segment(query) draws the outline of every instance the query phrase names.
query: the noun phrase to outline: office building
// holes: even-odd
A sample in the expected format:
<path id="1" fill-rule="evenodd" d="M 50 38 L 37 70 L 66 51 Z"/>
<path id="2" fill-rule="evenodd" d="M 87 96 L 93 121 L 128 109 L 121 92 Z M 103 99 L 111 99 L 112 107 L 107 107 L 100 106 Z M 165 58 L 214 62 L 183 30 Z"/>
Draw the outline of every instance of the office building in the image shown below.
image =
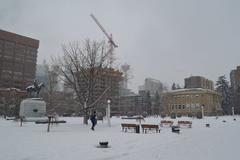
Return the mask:
<path id="1" fill-rule="evenodd" d="M 1 30 L 0 31 L 0 88 L 17 88 L 23 90 L 29 85 L 32 84 L 32 83 L 35 78 L 36 66 L 38 49 L 39 45 L 39 41 L 31 38 Z"/>

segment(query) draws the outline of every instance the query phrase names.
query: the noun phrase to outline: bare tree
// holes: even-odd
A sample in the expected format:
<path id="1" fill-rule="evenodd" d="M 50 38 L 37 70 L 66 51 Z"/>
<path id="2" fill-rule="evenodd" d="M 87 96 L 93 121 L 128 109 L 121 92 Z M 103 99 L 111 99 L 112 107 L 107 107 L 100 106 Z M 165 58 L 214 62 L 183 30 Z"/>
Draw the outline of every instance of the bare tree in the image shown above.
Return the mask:
<path id="1" fill-rule="evenodd" d="M 94 95 L 96 90 L 96 86 L 98 83 L 99 77 L 103 75 L 104 69 L 105 68 L 109 67 L 109 60 L 111 57 L 107 44 L 103 41 L 101 42 L 91 41 L 88 39 L 81 43 L 77 42 L 70 43 L 67 45 L 63 45 L 63 53 L 64 53 L 63 57 L 58 57 L 55 61 L 58 68 L 58 73 L 61 79 L 65 84 L 66 86 L 70 88 L 75 92 L 76 96 L 76 100 L 81 110 L 84 114 L 84 124 L 87 124 L 90 109 L 93 109 L 98 102 L 110 88 L 110 87 L 105 88 L 101 94 L 96 98 Z"/>

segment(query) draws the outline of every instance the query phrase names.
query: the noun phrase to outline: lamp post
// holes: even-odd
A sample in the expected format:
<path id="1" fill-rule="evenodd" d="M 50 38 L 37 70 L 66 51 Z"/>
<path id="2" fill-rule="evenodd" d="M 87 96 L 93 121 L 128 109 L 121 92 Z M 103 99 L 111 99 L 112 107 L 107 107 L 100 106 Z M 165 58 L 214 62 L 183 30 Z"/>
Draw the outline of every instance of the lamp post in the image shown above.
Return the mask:
<path id="1" fill-rule="evenodd" d="M 232 107 L 232 113 L 233 119 L 235 114 L 234 111 L 234 107 Z"/>
<path id="2" fill-rule="evenodd" d="M 110 109 L 110 105 L 111 101 L 109 100 L 107 100 L 108 105 L 107 108 L 107 116 L 108 126 L 111 127 L 110 118 L 110 111 L 111 113 Z"/>
<path id="3" fill-rule="evenodd" d="M 202 114 L 202 118 L 204 118 L 204 105 L 201 106 Z"/>

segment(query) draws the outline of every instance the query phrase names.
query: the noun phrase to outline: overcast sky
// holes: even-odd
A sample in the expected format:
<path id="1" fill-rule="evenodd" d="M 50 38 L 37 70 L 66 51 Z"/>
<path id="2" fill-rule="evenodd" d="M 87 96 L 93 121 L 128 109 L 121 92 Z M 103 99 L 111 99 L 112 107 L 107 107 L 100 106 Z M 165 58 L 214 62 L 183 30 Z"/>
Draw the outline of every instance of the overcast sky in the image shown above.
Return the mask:
<path id="1" fill-rule="evenodd" d="M 40 40 L 40 44 L 38 56 L 38 63 L 42 63 L 44 59 L 48 59 L 52 56 L 62 54 L 61 45 L 71 41 L 82 40 L 86 38 L 101 40 L 107 39 L 90 17 L 92 12 L 108 32 L 113 34 L 114 40 L 119 46 L 116 50 L 116 55 L 118 59 L 118 63 L 127 63 L 131 65 L 132 71 L 134 77 L 129 84 L 130 88 L 136 91 L 138 86 L 143 84 L 146 77 L 152 77 L 170 85 L 174 82 L 178 83 L 183 86 L 184 78 L 194 75 L 201 75 L 216 82 L 217 77 L 221 75 L 229 76 L 230 71 L 240 64 L 240 0 L 130 0 L 88 0 L 84 1 L 80 0 L 0 0 L 0 28 L 5 30 L 34 38 Z"/>

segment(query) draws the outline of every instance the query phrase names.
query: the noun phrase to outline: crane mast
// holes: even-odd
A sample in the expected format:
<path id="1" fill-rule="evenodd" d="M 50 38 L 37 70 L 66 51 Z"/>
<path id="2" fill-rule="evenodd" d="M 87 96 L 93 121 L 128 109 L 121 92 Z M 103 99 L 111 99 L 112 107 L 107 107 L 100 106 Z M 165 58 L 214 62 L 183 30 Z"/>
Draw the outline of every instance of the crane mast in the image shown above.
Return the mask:
<path id="1" fill-rule="evenodd" d="M 110 45 L 109 51 L 110 53 L 110 67 L 112 67 L 113 59 L 113 52 L 114 48 L 116 48 L 119 46 L 113 41 L 112 34 L 109 35 L 103 27 L 99 22 L 96 17 L 92 14 L 90 14 L 90 15 L 94 21 L 102 31 L 108 39 L 108 41 Z"/>
<path id="2" fill-rule="evenodd" d="M 90 15 L 95 22 L 106 36 L 111 44 L 116 48 L 117 47 L 118 47 L 112 39 L 112 36 L 108 34 L 101 24 L 99 22 L 96 17 L 92 14 Z"/>

